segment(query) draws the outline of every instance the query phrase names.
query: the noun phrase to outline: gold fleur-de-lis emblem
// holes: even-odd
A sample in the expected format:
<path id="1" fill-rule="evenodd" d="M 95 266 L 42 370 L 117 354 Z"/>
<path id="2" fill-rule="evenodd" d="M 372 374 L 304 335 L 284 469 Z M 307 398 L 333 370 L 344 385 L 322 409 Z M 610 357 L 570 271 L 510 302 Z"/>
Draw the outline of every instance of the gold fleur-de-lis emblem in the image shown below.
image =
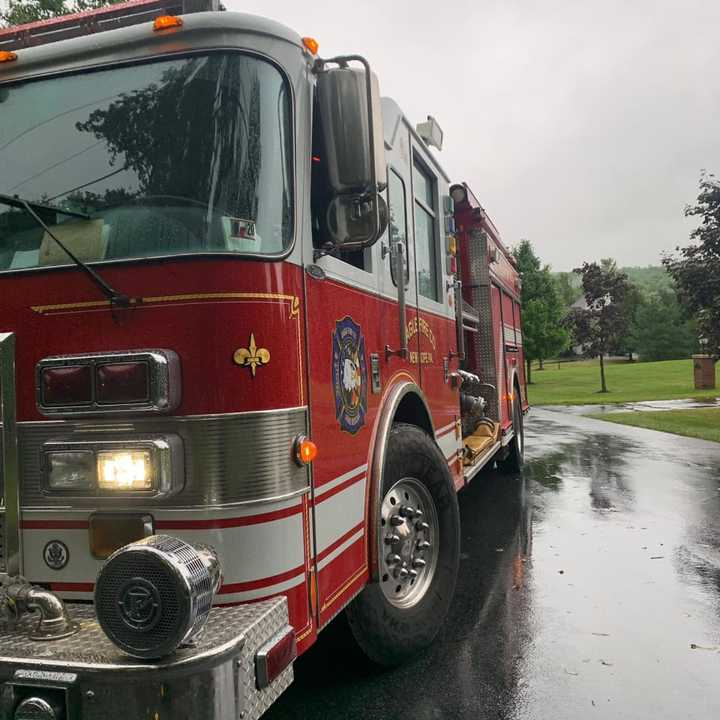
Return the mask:
<path id="1" fill-rule="evenodd" d="M 268 365 L 270 358 L 270 352 L 265 348 L 258 348 L 253 333 L 250 334 L 249 348 L 238 348 L 233 355 L 233 359 L 235 363 L 242 367 L 249 367 L 254 378 L 257 366 Z"/>

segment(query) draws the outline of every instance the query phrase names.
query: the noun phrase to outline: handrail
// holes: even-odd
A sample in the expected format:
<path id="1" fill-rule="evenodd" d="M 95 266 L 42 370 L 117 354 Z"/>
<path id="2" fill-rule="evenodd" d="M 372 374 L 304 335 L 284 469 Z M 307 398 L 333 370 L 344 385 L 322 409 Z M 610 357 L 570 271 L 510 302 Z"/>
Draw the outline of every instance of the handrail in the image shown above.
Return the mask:
<path id="1" fill-rule="evenodd" d="M 398 280 L 397 286 L 398 294 L 399 332 L 400 345 L 399 349 L 393 350 L 390 346 L 386 344 L 385 349 L 386 360 L 393 356 L 397 356 L 406 360 L 409 354 L 407 336 L 406 304 L 405 289 L 405 277 L 404 246 L 401 241 L 396 240 L 392 242 L 390 250 L 391 256 L 389 262 L 394 263 L 395 272 L 395 276 Z"/>
<path id="2" fill-rule="evenodd" d="M 16 415 L 15 366 L 15 335 L 11 333 L 0 333 L 0 418 L 2 422 L 2 454 L 0 458 L 3 472 L 5 516 L 4 528 L 5 532 L 5 569 L 9 575 L 21 575 L 23 570 L 20 525 L 20 494 Z"/>

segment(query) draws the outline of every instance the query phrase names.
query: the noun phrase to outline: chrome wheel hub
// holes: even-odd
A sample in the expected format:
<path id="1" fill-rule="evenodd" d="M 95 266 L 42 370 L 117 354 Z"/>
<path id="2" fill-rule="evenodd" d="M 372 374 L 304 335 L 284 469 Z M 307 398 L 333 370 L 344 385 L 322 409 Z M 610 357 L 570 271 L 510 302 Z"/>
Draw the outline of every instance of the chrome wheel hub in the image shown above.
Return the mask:
<path id="1" fill-rule="evenodd" d="M 389 602 L 397 607 L 407 608 L 417 604 L 427 592 L 436 569 L 438 553 L 439 529 L 437 514 L 433 499 L 426 487 L 414 478 L 403 478 L 389 489 L 382 501 L 379 544 L 379 565 L 381 589 Z"/>

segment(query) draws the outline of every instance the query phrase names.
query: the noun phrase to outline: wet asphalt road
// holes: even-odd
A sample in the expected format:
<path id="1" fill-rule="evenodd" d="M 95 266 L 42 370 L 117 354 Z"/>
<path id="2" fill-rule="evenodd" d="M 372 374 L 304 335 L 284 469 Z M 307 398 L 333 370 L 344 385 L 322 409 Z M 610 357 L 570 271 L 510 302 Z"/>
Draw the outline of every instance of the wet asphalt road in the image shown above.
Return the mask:
<path id="1" fill-rule="evenodd" d="M 463 545 L 458 589 L 448 621 L 432 648 L 399 670 L 376 672 L 353 650 L 341 622 L 322 633 L 316 646 L 296 663 L 296 682 L 266 715 L 267 720 L 285 718 L 471 718 L 555 720 L 597 718 L 703 718 L 720 718 L 720 444 L 605 423 L 552 410 L 534 409 L 527 420 L 527 461 L 523 478 L 507 478 L 488 471 L 460 495 Z"/>

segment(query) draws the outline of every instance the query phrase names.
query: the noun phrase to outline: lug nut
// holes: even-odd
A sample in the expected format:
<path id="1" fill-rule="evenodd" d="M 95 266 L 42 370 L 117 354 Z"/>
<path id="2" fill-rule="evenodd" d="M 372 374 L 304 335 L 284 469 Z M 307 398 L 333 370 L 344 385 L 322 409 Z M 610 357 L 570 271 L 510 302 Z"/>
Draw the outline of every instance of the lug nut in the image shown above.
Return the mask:
<path id="1" fill-rule="evenodd" d="M 411 579 L 412 579 L 416 578 L 418 574 L 417 570 L 413 569 L 412 568 L 409 572 L 409 575 Z"/>
<path id="2" fill-rule="evenodd" d="M 412 564 L 413 568 L 422 568 L 426 566 L 426 562 L 423 558 L 418 558 L 413 560 Z"/>
<path id="3" fill-rule="evenodd" d="M 427 531 L 429 530 L 429 526 L 427 522 L 419 521 L 415 523 L 415 528 L 418 532 Z"/>
<path id="4" fill-rule="evenodd" d="M 402 517 L 406 517 L 411 519 L 415 517 L 416 513 L 415 509 L 410 506 L 400 506 L 399 513 Z"/>
<path id="5" fill-rule="evenodd" d="M 397 542 L 400 540 L 399 536 L 393 533 L 393 534 L 386 535 L 384 539 L 384 543 L 387 545 L 391 545 Z"/>
<path id="6" fill-rule="evenodd" d="M 403 524 L 405 522 L 404 518 L 403 518 L 398 515 L 393 515 L 390 519 L 390 523 L 391 525 L 396 527 Z"/>
<path id="7" fill-rule="evenodd" d="M 397 554 L 389 554 L 386 559 L 387 564 L 395 564 L 401 561 L 402 558 Z"/>
<path id="8" fill-rule="evenodd" d="M 430 548 L 431 544 L 427 541 L 423 540 L 418 542 L 416 546 L 418 551 L 422 551 L 426 549 Z"/>
<path id="9" fill-rule="evenodd" d="M 418 509 L 414 511 L 416 512 L 415 513 L 414 517 L 418 519 L 422 518 L 424 514 L 422 510 Z"/>
<path id="10" fill-rule="evenodd" d="M 399 569 L 398 575 L 400 579 L 404 579 L 409 576 L 409 572 L 407 568 L 403 566 L 400 570 Z"/>

